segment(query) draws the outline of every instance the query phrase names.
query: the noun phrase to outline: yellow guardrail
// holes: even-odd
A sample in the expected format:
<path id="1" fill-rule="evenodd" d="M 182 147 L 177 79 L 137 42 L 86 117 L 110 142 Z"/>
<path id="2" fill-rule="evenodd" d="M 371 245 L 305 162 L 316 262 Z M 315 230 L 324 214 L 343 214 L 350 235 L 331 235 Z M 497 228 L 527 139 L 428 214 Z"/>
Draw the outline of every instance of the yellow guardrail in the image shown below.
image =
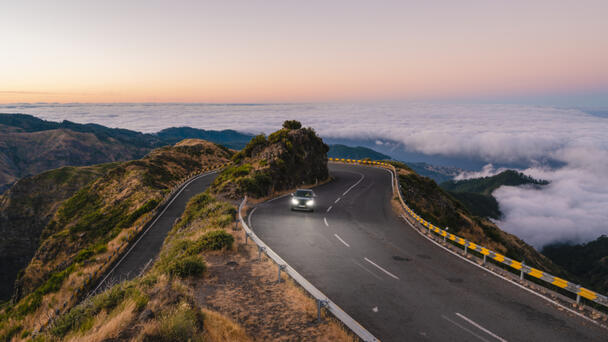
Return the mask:
<path id="1" fill-rule="evenodd" d="M 428 230 L 429 234 L 434 233 L 452 241 L 462 246 L 467 251 L 471 250 L 480 253 L 483 257 L 485 262 L 487 257 L 500 263 L 508 266 L 520 272 L 520 276 L 523 280 L 523 275 L 526 274 L 537 279 L 539 279 L 575 294 L 579 303 L 581 297 L 602 305 L 608 307 L 608 297 L 583 287 L 577 284 L 561 278 L 552 275 L 541 270 L 525 265 L 525 263 L 513 260 L 501 254 L 450 233 L 445 230 L 440 228 L 425 220 L 408 207 L 402 197 L 401 191 L 397 190 L 399 199 L 403 207 L 410 217 Z M 385 162 L 336 158 L 328 158 L 329 161 L 386 167 L 392 169 L 396 184 L 399 190 L 396 170 L 392 164 Z"/>

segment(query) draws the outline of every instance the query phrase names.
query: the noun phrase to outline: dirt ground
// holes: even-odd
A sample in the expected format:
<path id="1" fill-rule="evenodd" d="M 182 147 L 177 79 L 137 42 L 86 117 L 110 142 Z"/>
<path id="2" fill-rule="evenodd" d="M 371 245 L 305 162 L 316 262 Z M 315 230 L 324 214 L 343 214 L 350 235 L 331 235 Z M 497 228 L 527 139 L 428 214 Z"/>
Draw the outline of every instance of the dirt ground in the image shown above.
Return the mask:
<path id="1" fill-rule="evenodd" d="M 244 242 L 244 233 L 242 229 L 237 231 L 230 230 L 236 238 L 233 250 L 220 253 L 210 253 L 205 256 L 208 267 L 204 280 L 194 284 L 196 301 L 202 306 L 221 313 L 229 317 L 244 328 L 253 340 L 258 341 L 357 341 L 357 339 L 331 316 L 323 315 L 322 322 L 317 322 L 316 302 L 310 297 L 284 273 L 281 282 L 277 282 L 277 266 L 263 254 L 259 261 L 257 248 L 250 240 L 247 246 Z"/>

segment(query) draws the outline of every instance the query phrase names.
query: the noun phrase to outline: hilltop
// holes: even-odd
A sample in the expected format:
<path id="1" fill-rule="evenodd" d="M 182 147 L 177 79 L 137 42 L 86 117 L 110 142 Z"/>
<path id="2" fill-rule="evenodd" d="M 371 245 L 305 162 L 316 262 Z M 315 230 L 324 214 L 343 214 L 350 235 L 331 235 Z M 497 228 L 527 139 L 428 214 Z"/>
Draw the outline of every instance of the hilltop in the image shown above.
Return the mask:
<path id="1" fill-rule="evenodd" d="M 502 215 L 497 201 L 492 192 L 502 186 L 517 186 L 526 185 L 538 187 L 549 184 L 548 181 L 535 179 L 520 172 L 513 170 L 507 170 L 493 176 L 487 177 L 445 182 L 441 183 L 440 187 L 447 191 L 454 197 L 464 204 L 471 213 L 478 216 L 499 219 Z"/>
<path id="2" fill-rule="evenodd" d="M 253 138 L 244 149 L 234 155 L 232 159 L 234 165 L 225 169 L 216 179 L 211 188 L 213 192 L 234 199 L 240 199 L 244 195 L 256 198 L 261 198 L 286 189 L 290 189 L 305 184 L 315 184 L 329 178 L 327 159 L 328 146 L 318 136 L 312 128 L 302 128 L 300 123 L 296 121 L 286 121 L 281 129 L 271 134 L 267 137 L 262 134 Z"/>
<path id="3" fill-rule="evenodd" d="M 389 156 L 381 153 L 369 148 L 360 146 L 353 147 L 340 144 L 333 144 L 329 146 L 329 152 L 327 153 L 328 157 L 335 158 L 355 159 L 384 160 L 389 160 L 392 158 Z"/>

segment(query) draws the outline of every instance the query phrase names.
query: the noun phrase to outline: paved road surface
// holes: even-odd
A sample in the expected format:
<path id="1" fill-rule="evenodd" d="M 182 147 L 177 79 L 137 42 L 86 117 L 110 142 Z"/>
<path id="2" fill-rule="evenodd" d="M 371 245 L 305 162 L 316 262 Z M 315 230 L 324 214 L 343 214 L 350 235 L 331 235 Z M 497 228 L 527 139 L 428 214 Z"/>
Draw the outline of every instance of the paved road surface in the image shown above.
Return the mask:
<path id="1" fill-rule="evenodd" d="M 386 170 L 362 166 L 330 164 L 330 171 L 335 180 L 314 190 L 318 194 L 316 211 L 312 213 L 290 211 L 287 197 L 259 205 L 250 216 L 251 226 L 258 236 L 293 267 L 366 328 L 384 342 L 389 341 L 608 341 L 608 331 L 572 314 L 561 311 L 548 302 L 454 256 L 422 237 L 392 211 L 389 201 L 392 193 L 390 175 Z"/>
<path id="2" fill-rule="evenodd" d="M 195 195 L 205 191 L 215 178 L 217 173 L 213 172 L 199 176 L 182 188 L 182 191 L 176 194 L 155 221 L 153 220 L 148 231 L 144 234 L 140 236 L 136 243 L 130 247 L 131 249 L 127 254 L 123 255 L 122 259 L 108 272 L 97 286 L 94 292 L 121 281 L 131 279 L 141 274 L 144 268 L 151 266 L 152 262 L 159 252 L 166 236 L 177 218 L 181 217 L 184 210 L 189 199 Z"/>

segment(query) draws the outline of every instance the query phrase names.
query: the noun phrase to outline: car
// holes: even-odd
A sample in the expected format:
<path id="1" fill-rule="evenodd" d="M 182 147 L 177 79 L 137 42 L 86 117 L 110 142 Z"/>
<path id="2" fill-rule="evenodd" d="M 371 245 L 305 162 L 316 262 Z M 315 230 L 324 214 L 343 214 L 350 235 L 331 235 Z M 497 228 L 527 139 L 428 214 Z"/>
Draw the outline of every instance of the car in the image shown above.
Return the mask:
<path id="1" fill-rule="evenodd" d="M 291 194 L 290 205 L 291 210 L 297 210 L 314 211 L 315 202 L 314 198 L 316 197 L 315 193 L 310 189 L 299 189 Z"/>

